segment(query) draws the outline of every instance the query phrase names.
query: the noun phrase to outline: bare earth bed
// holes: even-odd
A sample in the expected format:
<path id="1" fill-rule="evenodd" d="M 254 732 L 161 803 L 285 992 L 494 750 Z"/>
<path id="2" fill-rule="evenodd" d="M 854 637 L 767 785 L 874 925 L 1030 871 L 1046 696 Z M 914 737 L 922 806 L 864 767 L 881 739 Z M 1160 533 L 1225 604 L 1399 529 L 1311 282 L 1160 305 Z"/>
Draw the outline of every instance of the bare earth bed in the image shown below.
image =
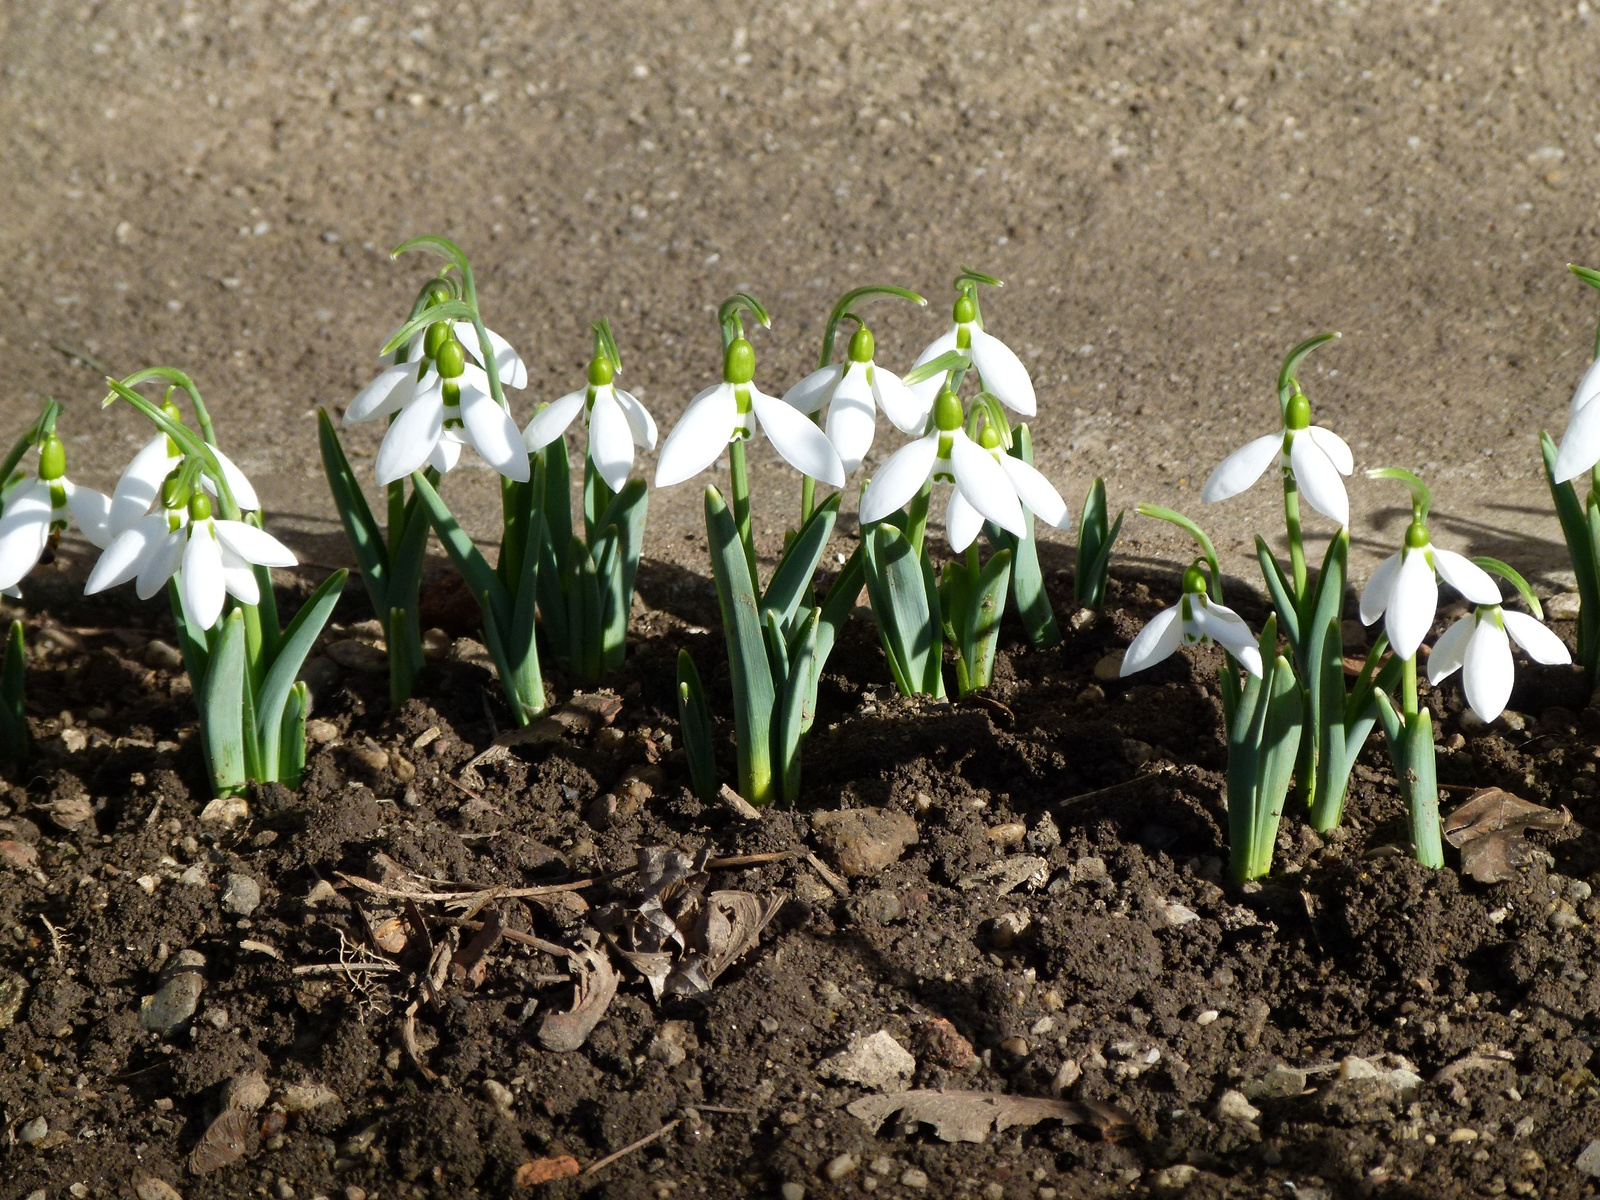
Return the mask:
<path id="1" fill-rule="evenodd" d="M 1441 726 L 1440 774 L 1452 802 L 1485 785 L 1572 811 L 1511 881 L 1484 887 L 1450 869 L 1427 873 L 1399 852 L 1405 817 L 1380 743 L 1367 747 L 1344 826 L 1326 843 L 1288 813 L 1272 879 L 1242 889 L 1227 879 L 1216 650 L 1187 652 L 1127 683 L 1094 672 L 1163 603 L 1172 581 L 1119 582 L 1099 618 L 1070 624 L 1060 648 L 1034 651 L 1008 626 L 992 689 L 972 703 L 914 706 L 895 697 L 869 622 L 856 621 L 823 686 L 800 807 L 750 820 L 692 797 L 677 740 L 673 655 L 688 643 L 727 712 L 725 662 L 710 583 L 646 562 L 632 658 L 609 696 L 580 696 L 551 679 L 562 716 L 517 745 L 493 747 L 508 722 L 472 642 L 459 640 L 429 671 L 421 699 L 389 712 L 382 672 L 361 669 L 362 613 L 352 604 L 312 665 L 318 737 L 303 787 L 255 790 L 244 814 L 211 812 L 184 680 L 155 627 L 75 625 L 74 601 L 30 616 L 30 698 L 41 755 L 3 792 L 0 936 L 1 1194 L 82 1196 L 311 1197 L 890 1195 L 1584 1195 L 1593 1189 L 1576 1163 L 1593 1134 L 1597 872 L 1594 712 L 1580 675 L 1527 673 L 1501 723 L 1466 728 L 1454 687 L 1424 693 Z M 654 1000 L 642 974 L 598 942 L 617 994 L 579 1049 L 546 1049 L 572 1032 L 570 959 L 591 926 L 641 918 L 640 847 L 681 849 L 689 873 L 658 896 L 656 913 L 714 907 L 712 893 L 749 892 L 770 921 L 750 948 L 700 993 Z M 1045 1118 L 947 1143 L 953 1127 L 907 1120 L 869 1098 L 909 1087 L 1062 1099 Z M 575 882 L 578 889 L 450 903 L 398 896 Z M 595 1172 L 518 1185 L 592 1164 L 675 1121 L 669 1132 Z M 450 623 L 450 595 L 434 593 L 434 619 Z M 507 931 L 490 945 L 463 918 Z"/>

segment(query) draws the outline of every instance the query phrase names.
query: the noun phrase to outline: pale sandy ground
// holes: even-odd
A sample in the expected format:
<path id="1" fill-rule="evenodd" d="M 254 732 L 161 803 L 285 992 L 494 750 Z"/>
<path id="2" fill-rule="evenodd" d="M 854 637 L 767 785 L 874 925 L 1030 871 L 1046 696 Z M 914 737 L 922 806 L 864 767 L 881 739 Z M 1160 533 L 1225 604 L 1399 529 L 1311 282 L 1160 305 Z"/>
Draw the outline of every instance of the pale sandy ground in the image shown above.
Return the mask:
<path id="1" fill-rule="evenodd" d="M 719 365 L 711 306 L 741 286 L 765 298 L 777 320 L 757 341 L 761 385 L 779 391 L 810 367 L 825 309 L 844 288 L 877 280 L 918 287 L 935 299 L 927 311 L 876 309 L 882 360 L 903 368 L 947 322 L 950 278 L 963 262 L 1008 280 L 986 305 L 991 329 L 1017 347 L 1038 381 L 1040 462 L 1077 507 L 1092 476 L 1106 475 L 1116 505 L 1153 499 L 1199 515 L 1240 572 L 1256 525 L 1277 513 L 1269 488 L 1202 510 L 1198 487 L 1219 457 L 1276 421 L 1271 385 L 1281 351 L 1312 330 L 1344 332 L 1303 377 L 1319 418 L 1347 436 L 1361 465 L 1413 465 L 1436 484 L 1440 543 L 1509 558 L 1556 584 L 1564 559 L 1535 454 L 1538 428 L 1561 430 L 1600 302 L 1563 270 L 1567 261 L 1598 263 L 1596 22 L 1587 4 L 868 3 L 634 4 L 54 3 L 4 5 L 0 241 L 13 316 L 0 324 L 0 415 L 20 426 L 48 392 L 64 401 L 73 476 L 105 487 L 145 431 L 131 412 L 98 413 L 101 372 L 70 356 L 78 352 L 117 373 L 166 362 L 192 370 L 212 402 L 226 446 L 256 478 L 277 528 L 315 563 L 346 561 L 316 457 L 313 409 L 343 404 L 374 370 L 376 346 L 405 310 L 426 266 L 383 253 L 407 235 L 442 231 L 475 255 L 487 318 L 529 358 L 531 387 L 516 397 L 519 417 L 580 383 L 589 319 L 611 316 L 633 386 L 667 427 Z M 650 556 L 702 567 L 699 487 L 690 484 L 653 497 Z M 1359 572 L 1400 536 L 1399 488 L 1361 481 L 1352 485 Z M 447 492 L 477 534 L 490 534 L 497 493 L 481 467 L 452 477 Z M 761 527 L 781 529 L 792 492 L 763 446 Z M 1130 520 L 1123 556 L 1171 559 L 1180 543 L 1149 521 Z M 377 430 L 351 432 L 352 453 L 369 463 Z M 900 441 L 885 429 L 873 461 Z"/>

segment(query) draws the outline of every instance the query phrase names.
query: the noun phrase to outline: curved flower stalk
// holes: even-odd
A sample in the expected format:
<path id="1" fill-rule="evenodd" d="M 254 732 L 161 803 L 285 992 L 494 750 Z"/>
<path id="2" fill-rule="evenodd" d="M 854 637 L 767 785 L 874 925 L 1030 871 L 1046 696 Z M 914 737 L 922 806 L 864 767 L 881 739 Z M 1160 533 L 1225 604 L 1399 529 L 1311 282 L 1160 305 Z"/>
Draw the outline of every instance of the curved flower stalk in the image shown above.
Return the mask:
<path id="1" fill-rule="evenodd" d="M 953 284 L 958 294 L 953 307 L 951 328 L 925 348 L 914 364 L 914 368 L 925 366 L 951 352 L 957 352 L 982 379 L 983 388 L 1016 414 L 1026 417 L 1036 416 L 1036 398 L 1030 375 L 1012 349 L 985 330 L 976 288 L 981 285 L 999 287 L 1004 285 L 996 278 L 964 268 Z M 910 385 L 925 414 L 931 409 L 941 388 L 947 383 L 947 371 L 938 371 Z"/>
<path id="2" fill-rule="evenodd" d="M 588 386 L 539 410 L 523 435 L 535 461 L 532 491 L 542 508 L 543 526 L 537 582 L 538 607 L 547 642 L 566 668 L 586 683 L 598 682 L 603 672 L 622 666 L 647 509 L 647 486 L 643 478 L 629 478 L 635 447 L 654 449 L 657 433 L 653 419 L 637 399 L 612 383 L 622 366 L 608 320 L 593 322 L 594 350 L 587 369 Z M 570 467 L 564 432 L 581 410 L 586 416 L 589 443 L 583 469 L 582 501 L 584 526 L 582 539 L 573 533 Z"/>
<path id="3" fill-rule="evenodd" d="M 1202 553 L 1184 571 L 1180 601 L 1149 621 L 1126 650 L 1120 673 L 1124 678 L 1166 659 L 1181 645 L 1211 640 L 1223 648 L 1226 657 L 1218 676 L 1228 740 L 1227 798 L 1230 864 L 1235 878 L 1244 882 L 1269 873 L 1277 832 L 1299 751 L 1304 711 L 1292 663 L 1277 651 L 1277 617 L 1268 617 L 1259 640 L 1251 635 L 1245 622 L 1223 603 L 1221 576 L 1213 543 L 1198 525 L 1177 511 L 1141 503 L 1138 514 L 1174 523 L 1194 537 Z"/>
<path id="4" fill-rule="evenodd" d="M 764 590 L 760 589 L 752 536 L 745 442 L 757 418 L 786 460 L 802 472 L 839 486 L 845 477 L 838 456 L 820 428 L 794 408 L 753 389 L 754 354 L 743 334 L 743 313 L 768 326 L 768 313 L 754 297 L 741 293 L 724 302 L 718 314 L 723 346 L 724 382 L 698 396 L 663 445 L 657 481 L 687 479 L 712 463 L 726 443 L 730 448 L 731 507 L 711 485 L 704 491 L 707 531 L 732 682 L 739 792 L 754 805 L 780 800 L 793 805 L 800 792 L 802 747 L 815 715 L 817 681 L 836 638 L 862 587 L 862 571 L 855 558 L 848 562 L 820 606 L 813 601 L 813 580 L 838 514 L 840 495 L 829 496 L 787 541 L 782 558 Z M 699 791 L 710 788 L 715 754 L 698 671 L 679 662 L 680 710 L 690 716 L 681 727 Z"/>
<path id="5" fill-rule="evenodd" d="M 1375 695 L 1396 774 L 1409 807 L 1413 854 L 1424 866 L 1443 867 L 1442 837 L 1438 809 L 1435 757 L 1430 710 L 1419 706 L 1417 691 L 1417 652 L 1433 623 L 1439 595 L 1435 572 L 1474 605 L 1497 607 L 1501 600 L 1500 590 L 1482 566 L 1453 552 L 1434 547 L 1426 521 L 1433 501 L 1428 487 L 1413 472 L 1398 468 L 1381 468 L 1367 472 L 1370 478 L 1397 480 L 1411 491 L 1412 519 L 1405 532 L 1402 548 L 1383 562 L 1369 580 L 1359 602 L 1362 622 L 1370 626 L 1383 617 L 1387 640 L 1401 666 L 1398 713 L 1385 687 Z"/>
<path id="6" fill-rule="evenodd" d="M 1504 610 L 1501 604 L 1479 605 L 1451 625 L 1438 639 L 1428 660 L 1427 679 L 1435 686 L 1460 669 L 1463 692 L 1471 710 L 1486 723 L 1495 721 L 1505 709 L 1512 690 L 1515 669 L 1511 645 L 1513 641 L 1535 662 L 1546 665 L 1570 665 L 1572 658 L 1562 640 L 1542 623 L 1542 607 L 1523 577 L 1507 565 L 1492 558 L 1479 557 L 1475 564 L 1512 582 L 1534 615 Z"/>
<path id="7" fill-rule="evenodd" d="M 215 795 L 233 795 L 249 781 L 280 781 L 296 787 L 303 771 L 309 696 L 297 674 L 339 599 L 348 572 L 336 571 L 316 589 L 288 627 L 280 627 L 269 568 L 295 565 L 293 553 L 262 529 L 260 514 L 243 512 L 230 480 L 243 476 L 224 468 L 209 415 L 196 385 L 174 368 L 153 368 L 110 383 L 106 406 L 121 398 L 141 412 L 178 453 L 169 473 L 157 481 L 161 504 L 110 539 L 89 577 L 87 595 L 131 580 L 144 600 L 167 588 L 186 666 L 200 710 L 202 740 Z M 189 394 L 201 434 L 186 427 L 170 402 L 157 405 L 134 389 L 152 379 Z M 111 503 L 106 502 L 108 532 Z"/>

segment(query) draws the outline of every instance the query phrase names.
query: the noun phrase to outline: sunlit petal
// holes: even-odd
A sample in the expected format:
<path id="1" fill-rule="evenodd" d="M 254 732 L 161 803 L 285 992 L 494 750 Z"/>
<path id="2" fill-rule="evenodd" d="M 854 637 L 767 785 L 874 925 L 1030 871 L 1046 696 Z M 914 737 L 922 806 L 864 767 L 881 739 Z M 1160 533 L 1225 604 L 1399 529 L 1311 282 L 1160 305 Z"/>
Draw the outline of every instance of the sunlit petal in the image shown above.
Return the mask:
<path id="1" fill-rule="evenodd" d="M 290 549 L 272 535 L 246 522 L 217 519 L 214 523 L 215 534 L 224 546 L 248 562 L 264 566 L 285 568 L 297 565 L 297 558 Z"/>
<path id="2" fill-rule="evenodd" d="M 1347 443 L 1338 435 L 1325 427 L 1311 426 L 1305 431 L 1318 448 L 1322 450 L 1339 473 L 1347 476 L 1353 473 L 1354 466 L 1353 455 Z"/>
<path id="3" fill-rule="evenodd" d="M 244 604 L 258 604 L 260 599 L 260 588 L 251 565 L 223 545 L 221 555 L 222 575 L 226 591 Z"/>
<path id="4" fill-rule="evenodd" d="M 983 515 L 967 502 L 958 488 L 952 488 L 947 505 L 945 522 L 947 539 L 952 550 L 958 554 L 965 551 L 977 537 L 983 526 Z"/>
<path id="5" fill-rule="evenodd" d="M 802 413 L 814 414 L 828 401 L 833 389 L 845 374 L 845 364 L 834 363 L 821 368 L 804 377 L 784 393 L 782 400 Z"/>
<path id="6" fill-rule="evenodd" d="M 1202 490 L 1202 500 L 1206 502 L 1220 501 L 1241 493 L 1255 483 L 1270 464 L 1275 461 L 1281 449 L 1283 439 L 1281 434 L 1273 434 L 1253 440 L 1230 455 L 1212 471 Z"/>
<path id="7" fill-rule="evenodd" d="M 1385 628 L 1395 655 L 1402 660 L 1413 656 L 1430 629 L 1437 609 L 1438 592 L 1433 570 L 1420 550 L 1413 550 L 1404 554 L 1385 612 L 1386 621 Z"/>
<path id="8" fill-rule="evenodd" d="M 152 504 L 156 501 L 167 476 L 179 460 L 168 455 L 168 437 L 164 434 L 158 434 L 144 445 L 124 470 L 113 491 L 110 524 L 113 533 L 120 533 L 130 528 L 148 513 Z"/>
<path id="9" fill-rule="evenodd" d="M 1026 536 L 1025 520 L 1015 487 L 994 456 L 967 437 L 963 431 L 957 430 L 952 434 L 951 463 L 957 486 L 973 506 L 989 520 L 1019 537 Z"/>
<path id="10" fill-rule="evenodd" d="M 536 412 L 523 432 L 524 443 L 530 453 L 538 451 L 564 433 L 583 408 L 587 395 L 587 388 L 563 396 Z"/>
<path id="11" fill-rule="evenodd" d="M 136 581 L 136 593 L 141 600 L 148 600 L 163 588 L 178 569 L 183 557 L 188 540 L 188 526 L 183 526 L 166 533 L 148 546 L 139 564 Z"/>
<path id="12" fill-rule="evenodd" d="M 1557 483 L 1566 482 L 1589 470 L 1600 460 L 1600 403 L 1589 402 L 1574 411 L 1562 436 L 1554 463 L 1554 478 Z"/>
<path id="13" fill-rule="evenodd" d="M 403 362 L 386 368 L 357 394 L 345 410 L 343 421 L 346 425 L 358 423 L 386 416 L 403 408 L 413 396 L 418 376 L 418 368 L 415 363 Z"/>
<path id="14" fill-rule="evenodd" d="M 865 378 L 865 372 L 858 365 L 853 367 L 835 389 L 827 412 L 825 432 L 838 454 L 846 474 L 854 473 L 870 449 L 876 433 L 876 413 L 871 390 Z"/>
<path id="15" fill-rule="evenodd" d="M 167 537 L 169 523 L 165 511 L 158 511 L 143 518 L 115 537 L 107 548 L 99 557 L 86 582 L 85 595 L 91 595 L 134 579 L 138 574 L 152 548 Z"/>
<path id="16" fill-rule="evenodd" d="M 1501 614 L 1507 632 L 1533 661 L 1545 665 L 1564 665 L 1572 662 L 1570 653 L 1558 635 L 1531 616 L 1518 612 L 1507 612 Z"/>
<path id="17" fill-rule="evenodd" d="M 467 436 L 481 457 L 503 476 L 515 482 L 528 482 L 531 477 L 530 456 L 519 431 L 509 413 L 486 392 L 464 387 L 461 391 L 460 409 Z"/>
<path id="18" fill-rule="evenodd" d="M 1193 623 L 1204 635 L 1225 649 L 1252 674 L 1258 677 L 1263 675 L 1263 665 L 1258 643 L 1245 621 L 1226 606 L 1214 604 L 1202 594 L 1192 601 Z"/>
<path id="19" fill-rule="evenodd" d="M 1349 502 L 1343 481 L 1334 464 L 1316 442 L 1302 434 L 1294 435 L 1291 446 L 1291 463 L 1300 492 L 1313 508 L 1344 526 L 1349 525 Z"/>
<path id="20" fill-rule="evenodd" d="M 1010 479 L 1020 500 L 1033 515 L 1054 528 L 1066 529 L 1071 523 L 1071 515 L 1066 504 L 1049 480 L 1033 466 L 1011 455 L 1001 455 L 998 461 Z"/>
<path id="21" fill-rule="evenodd" d="M 426 463 L 442 432 L 443 416 L 443 396 L 440 387 L 424 388 L 412 403 L 391 424 L 380 446 L 375 465 L 376 480 L 381 486 L 403 479 Z"/>
<path id="22" fill-rule="evenodd" d="M 1363 624 L 1370 626 L 1382 616 L 1389 602 L 1394 584 L 1401 566 L 1402 552 L 1396 552 L 1387 558 L 1374 570 L 1361 594 L 1359 612 Z"/>
<path id="23" fill-rule="evenodd" d="M 1476 614 L 1469 614 L 1453 623 L 1435 642 L 1427 663 L 1427 677 L 1430 684 L 1436 684 L 1461 667 L 1464 660 L 1467 645 L 1478 622 Z"/>
<path id="24" fill-rule="evenodd" d="M 1435 568 L 1442 579 L 1456 589 L 1465 598 L 1476 605 L 1499 604 L 1502 599 L 1500 590 L 1493 577 L 1472 561 L 1455 552 L 1432 547 L 1431 551 Z"/>
<path id="25" fill-rule="evenodd" d="M 719 383 L 697 395 L 689 404 L 682 417 L 665 439 L 659 457 L 655 482 L 657 487 L 672 486 L 694 476 L 713 464 L 728 444 L 737 426 L 738 416 L 735 389 L 731 384 Z"/>
<path id="26" fill-rule="evenodd" d="M 637 446 L 651 450 L 655 448 L 658 436 L 656 422 L 643 404 L 632 394 L 620 388 L 614 388 L 614 394 L 628 422 L 633 440 Z"/>
<path id="27" fill-rule="evenodd" d="M 861 500 L 859 518 L 863 526 L 882 520 L 908 504 L 930 477 L 938 452 L 939 434 L 936 432 L 906 445 L 894 453 L 871 478 Z"/>
<path id="28" fill-rule="evenodd" d="M 1480 620 L 1465 649 L 1463 668 L 1463 690 L 1470 708 L 1485 722 L 1492 722 L 1503 712 L 1510 696 L 1514 680 L 1514 665 L 1506 632 L 1495 623 Z"/>
<path id="29" fill-rule="evenodd" d="M 626 482 L 633 463 L 634 440 L 627 418 L 610 387 L 598 388 L 590 414 L 588 428 L 589 456 L 600 476 L 614 493 L 620 491 Z"/>
<path id="30" fill-rule="evenodd" d="M 808 417 L 778 399 L 759 392 L 752 385 L 750 393 L 753 410 L 763 431 L 779 454 L 796 470 L 835 487 L 844 486 L 846 473 L 839 455 L 825 433 Z"/>
<path id="31" fill-rule="evenodd" d="M 997 338 L 974 326 L 971 329 L 971 354 L 974 364 L 982 379 L 985 389 L 994 394 L 1004 405 L 1020 415 L 1030 417 L 1036 415 L 1036 399 L 1033 385 L 1026 369 L 1016 354 Z"/>
<path id="32" fill-rule="evenodd" d="M 1126 650 L 1120 669 L 1120 677 L 1126 677 L 1168 658 L 1182 642 L 1183 632 L 1179 606 L 1174 606 L 1160 612 L 1146 624 Z"/>
<path id="33" fill-rule="evenodd" d="M 186 615 L 201 629 L 210 629 L 216 624 L 226 598 L 226 587 L 223 575 L 220 546 L 208 522 L 200 521 L 193 524 L 183 556 L 180 583 L 181 598 Z"/>
<path id="34" fill-rule="evenodd" d="M 899 376 L 877 364 L 872 364 L 871 381 L 874 398 L 886 417 L 903 433 L 922 434 L 930 409 L 921 403 L 917 395 Z"/>
<path id="35" fill-rule="evenodd" d="M 913 363 L 913 369 L 931 361 L 956 348 L 958 333 L 957 327 L 953 323 L 949 330 L 929 344 Z M 909 386 L 916 397 L 920 410 L 927 412 L 931 410 L 940 388 L 949 372 L 941 372 L 926 380 Z"/>

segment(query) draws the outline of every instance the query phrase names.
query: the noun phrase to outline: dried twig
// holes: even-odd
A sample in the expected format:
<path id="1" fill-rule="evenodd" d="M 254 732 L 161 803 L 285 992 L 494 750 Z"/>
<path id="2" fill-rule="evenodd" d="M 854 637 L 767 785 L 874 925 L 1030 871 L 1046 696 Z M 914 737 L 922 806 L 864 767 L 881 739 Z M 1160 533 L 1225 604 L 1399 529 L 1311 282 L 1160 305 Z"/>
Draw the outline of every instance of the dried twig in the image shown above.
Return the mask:
<path id="1" fill-rule="evenodd" d="M 402 969 L 396 964 L 385 961 L 360 961 L 301 965 L 291 969 L 294 975 L 347 974 L 376 972 L 383 973 L 398 973 Z"/>
<path id="2" fill-rule="evenodd" d="M 623 1157 L 657 1140 L 677 1127 L 684 1118 L 679 1117 L 673 1119 L 654 1132 L 593 1163 L 585 1169 L 584 1174 L 591 1175 Z"/>
<path id="3" fill-rule="evenodd" d="M 848 885 L 843 879 L 824 864 L 815 853 L 808 852 L 806 856 L 807 862 L 818 874 L 829 888 L 842 898 L 846 898 L 851 894 Z"/>
<path id="4" fill-rule="evenodd" d="M 565 958 L 573 952 L 568 948 L 527 933 L 503 927 L 500 932 L 500 936 L 515 943 L 528 946 L 554 956 Z M 448 918 L 449 923 L 472 932 L 477 932 L 483 928 L 482 922 L 458 918 Z"/>
<path id="5" fill-rule="evenodd" d="M 44 914 L 40 912 L 38 919 L 48 932 L 51 941 L 53 958 L 59 961 L 62 957 L 62 937 L 57 929 Z"/>
<path id="6" fill-rule="evenodd" d="M 401 1022 L 400 1032 L 403 1047 L 418 1070 L 427 1081 L 431 1082 L 437 1079 L 437 1075 L 422 1061 L 421 1054 L 416 1040 L 415 1019 L 418 1002 L 414 999 L 408 1007 Z"/>

